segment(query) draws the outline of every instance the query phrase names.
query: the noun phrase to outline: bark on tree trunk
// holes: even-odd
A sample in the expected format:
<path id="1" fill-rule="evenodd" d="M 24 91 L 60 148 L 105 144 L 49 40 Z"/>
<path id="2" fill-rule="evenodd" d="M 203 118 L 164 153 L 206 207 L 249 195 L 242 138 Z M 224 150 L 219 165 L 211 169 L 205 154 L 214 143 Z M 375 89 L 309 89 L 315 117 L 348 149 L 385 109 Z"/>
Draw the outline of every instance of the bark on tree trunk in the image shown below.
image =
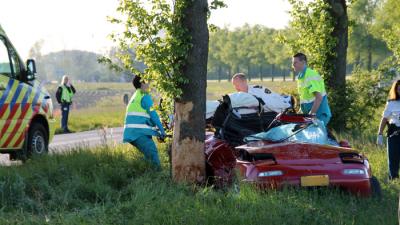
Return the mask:
<path id="1" fill-rule="evenodd" d="M 181 97 L 175 100 L 175 113 L 174 138 L 172 148 L 172 172 L 173 180 L 178 182 L 201 183 L 205 181 L 205 163 L 204 150 L 205 128 L 205 122 L 206 82 L 209 34 L 207 24 L 207 13 L 208 5 L 207 0 L 190 1 L 184 12 L 184 18 L 182 18 L 182 23 L 187 29 L 191 37 L 191 42 L 192 46 L 188 53 L 186 63 L 182 69 L 184 75 L 190 82 L 181 86 L 183 93 Z"/>
<path id="2" fill-rule="evenodd" d="M 328 58 L 328 60 L 334 68 L 332 73 L 327 79 L 327 84 L 329 92 L 328 94 L 331 100 L 331 108 L 333 112 L 332 120 L 335 120 L 334 124 L 338 125 L 335 128 L 339 130 L 343 130 L 345 126 L 345 122 L 346 118 L 342 116 L 344 111 L 348 108 L 347 105 L 345 88 L 346 86 L 346 61 L 348 41 L 348 21 L 346 0 L 325 0 L 331 7 L 330 13 L 334 20 L 334 29 L 331 35 L 336 38 L 337 42 L 333 50 L 335 52 L 335 56 Z"/>

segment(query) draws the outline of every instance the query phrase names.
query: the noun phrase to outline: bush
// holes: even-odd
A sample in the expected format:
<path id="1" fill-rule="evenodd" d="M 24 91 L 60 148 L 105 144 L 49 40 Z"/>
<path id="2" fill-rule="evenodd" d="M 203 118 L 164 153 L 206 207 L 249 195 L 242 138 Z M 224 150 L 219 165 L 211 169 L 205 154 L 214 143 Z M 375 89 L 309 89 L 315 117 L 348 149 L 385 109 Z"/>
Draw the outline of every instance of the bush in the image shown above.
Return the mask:
<path id="1" fill-rule="evenodd" d="M 389 87 L 378 87 L 380 72 L 375 70 L 370 72 L 357 69 L 352 74 L 351 79 L 349 79 L 347 87 L 347 97 L 350 102 L 350 106 L 348 110 L 343 113 L 346 117 L 346 128 L 350 129 L 356 132 L 376 132 L 380 118 L 381 111 L 377 111 L 385 104 Z"/>

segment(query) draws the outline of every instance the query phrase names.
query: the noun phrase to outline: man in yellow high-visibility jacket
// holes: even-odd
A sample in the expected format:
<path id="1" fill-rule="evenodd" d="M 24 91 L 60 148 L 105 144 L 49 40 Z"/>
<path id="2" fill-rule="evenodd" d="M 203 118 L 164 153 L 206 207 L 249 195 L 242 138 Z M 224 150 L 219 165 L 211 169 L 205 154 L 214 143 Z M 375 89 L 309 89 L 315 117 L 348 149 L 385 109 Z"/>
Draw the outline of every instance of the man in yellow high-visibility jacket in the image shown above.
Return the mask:
<path id="1" fill-rule="evenodd" d="M 300 100 L 300 105 L 302 113 L 314 115 L 320 120 L 323 121 L 326 126 L 332 116 L 330 108 L 328 103 L 327 94 L 325 88 L 324 81 L 318 73 L 307 66 L 307 57 L 302 53 L 298 53 L 293 56 L 292 63 L 294 70 L 297 74 L 298 83 L 297 83 Z"/>
<path id="2" fill-rule="evenodd" d="M 166 135 L 163 127 L 157 113 L 153 108 L 153 102 L 149 93 L 149 84 L 143 81 L 140 76 L 135 76 L 132 82 L 136 90 L 134 94 L 131 98 L 127 106 L 123 136 L 123 142 L 131 144 L 144 154 L 146 160 L 153 164 L 156 168 L 161 169 L 161 167 L 156 145 L 152 139 L 152 136 L 157 136 L 163 139 Z M 160 130 L 156 131 L 156 126 Z"/>

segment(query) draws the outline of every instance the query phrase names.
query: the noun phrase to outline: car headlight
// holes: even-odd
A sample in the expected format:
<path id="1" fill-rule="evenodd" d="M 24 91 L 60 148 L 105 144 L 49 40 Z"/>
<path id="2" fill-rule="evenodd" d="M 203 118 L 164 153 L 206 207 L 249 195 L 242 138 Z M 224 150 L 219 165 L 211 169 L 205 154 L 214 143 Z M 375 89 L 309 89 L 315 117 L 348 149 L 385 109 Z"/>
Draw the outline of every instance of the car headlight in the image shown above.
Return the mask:
<path id="1" fill-rule="evenodd" d="M 344 175 L 361 175 L 365 174 L 365 171 L 362 169 L 344 169 L 343 172 Z"/>
<path id="2" fill-rule="evenodd" d="M 258 173 L 258 177 L 268 177 L 275 176 L 279 176 L 283 175 L 283 172 L 279 170 L 275 170 L 277 171 L 267 171 Z"/>

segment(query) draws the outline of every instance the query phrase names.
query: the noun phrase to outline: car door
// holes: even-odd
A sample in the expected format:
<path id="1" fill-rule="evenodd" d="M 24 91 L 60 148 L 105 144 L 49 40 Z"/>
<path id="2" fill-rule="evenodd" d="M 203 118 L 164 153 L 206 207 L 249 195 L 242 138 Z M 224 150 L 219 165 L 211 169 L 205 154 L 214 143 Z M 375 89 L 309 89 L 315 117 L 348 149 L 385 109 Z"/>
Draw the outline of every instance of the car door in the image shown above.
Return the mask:
<path id="1" fill-rule="evenodd" d="M 0 148 L 10 148 L 15 141 L 16 138 L 20 136 L 21 131 L 19 131 L 21 117 L 21 109 L 20 104 L 27 90 L 26 85 L 22 84 L 17 78 L 21 76 L 20 62 L 13 48 L 8 45 L 5 37 L 0 35 Z"/>

